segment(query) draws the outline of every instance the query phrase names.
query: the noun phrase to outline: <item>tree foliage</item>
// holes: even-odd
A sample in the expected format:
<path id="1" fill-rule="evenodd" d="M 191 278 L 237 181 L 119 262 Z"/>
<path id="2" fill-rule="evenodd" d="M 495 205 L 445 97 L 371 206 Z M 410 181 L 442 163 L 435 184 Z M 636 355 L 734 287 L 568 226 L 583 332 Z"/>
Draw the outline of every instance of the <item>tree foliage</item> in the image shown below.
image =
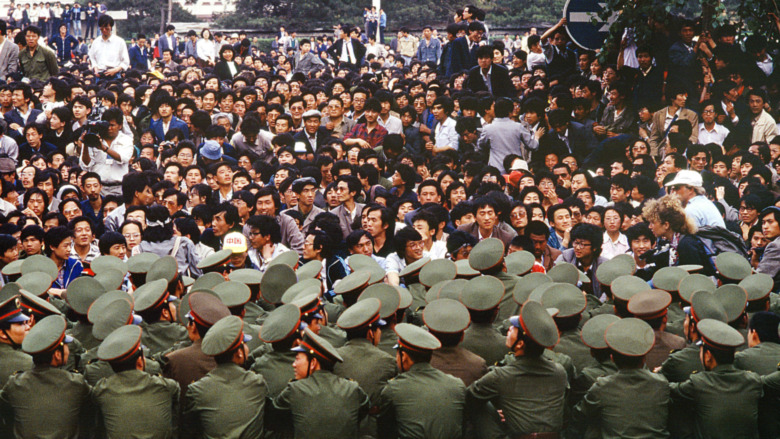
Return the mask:
<path id="1" fill-rule="evenodd" d="M 129 19 L 117 22 L 117 29 L 119 34 L 126 38 L 133 36 L 139 33 L 144 33 L 148 35 L 153 35 L 160 31 L 161 15 L 163 12 L 167 14 L 167 0 L 106 0 L 106 4 L 109 10 L 127 10 Z M 172 21 L 177 22 L 191 22 L 198 21 L 196 17 L 184 9 L 178 3 L 174 2 L 172 12 Z"/>

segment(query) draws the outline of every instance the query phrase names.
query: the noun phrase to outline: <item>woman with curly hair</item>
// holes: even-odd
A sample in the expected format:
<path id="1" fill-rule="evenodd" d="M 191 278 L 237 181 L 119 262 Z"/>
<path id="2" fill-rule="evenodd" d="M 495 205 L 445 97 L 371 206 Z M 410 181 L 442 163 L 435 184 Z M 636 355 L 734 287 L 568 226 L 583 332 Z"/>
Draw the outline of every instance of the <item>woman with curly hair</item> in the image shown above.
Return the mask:
<path id="1" fill-rule="evenodd" d="M 657 250 L 653 258 L 657 268 L 668 266 L 674 266 L 694 264 L 703 266 L 702 274 L 709 275 L 714 275 L 716 271 L 706 248 L 702 241 L 695 236 L 697 229 L 693 218 L 687 215 L 679 199 L 671 194 L 658 199 L 647 201 L 642 211 L 642 215 L 653 233 L 658 239 Z"/>

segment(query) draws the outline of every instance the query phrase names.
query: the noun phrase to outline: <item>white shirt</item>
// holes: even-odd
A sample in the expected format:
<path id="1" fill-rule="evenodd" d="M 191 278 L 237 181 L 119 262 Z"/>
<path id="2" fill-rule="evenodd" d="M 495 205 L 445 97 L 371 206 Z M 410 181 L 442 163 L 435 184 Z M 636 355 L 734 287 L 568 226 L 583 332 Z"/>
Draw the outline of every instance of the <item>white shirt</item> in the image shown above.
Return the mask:
<path id="1" fill-rule="evenodd" d="M 120 161 L 115 160 L 105 152 L 94 148 L 88 148 L 88 152 L 90 159 L 89 165 L 85 165 L 79 153 L 79 162 L 82 169 L 98 173 L 102 178 L 104 184 L 110 183 L 112 184 L 121 183 L 122 177 L 128 173 L 129 169 L 129 163 L 133 155 L 134 150 L 133 143 L 133 138 L 120 132 L 111 144 L 110 149 L 118 153 L 120 157 Z M 103 145 L 108 146 L 104 139 Z"/>
<path id="2" fill-rule="evenodd" d="M 403 130 L 403 125 L 400 119 L 391 115 L 390 114 L 387 121 L 384 121 L 381 116 L 377 119 L 380 126 L 384 127 L 388 132 L 390 134 L 401 134 Z"/>
<path id="3" fill-rule="evenodd" d="M 722 146 L 725 139 L 729 133 L 729 130 L 725 127 L 721 125 L 716 123 L 711 131 L 709 131 L 705 128 L 704 123 L 700 123 L 698 129 L 698 142 L 703 145 L 710 143 L 715 143 Z"/>
<path id="4" fill-rule="evenodd" d="M 619 234 L 617 241 L 613 241 L 606 232 L 604 232 L 601 256 L 608 260 L 618 255 L 628 253 L 630 249 L 626 235 L 622 233 Z"/>
<path id="5" fill-rule="evenodd" d="M 340 58 L 340 62 L 347 62 L 352 64 L 356 64 L 356 59 L 354 53 L 354 49 L 351 42 L 351 38 L 346 40 L 342 43 L 342 52 Z"/>
<path id="6" fill-rule="evenodd" d="M 120 67 L 124 70 L 128 69 L 130 64 L 127 46 L 123 39 L 115 35 L 111 35 L 106 41 L 102 36 L 94 40 L 89 50 L 88 55 L 93 67 L 95 67 L 100 71 L 108 70 L 113 68 Z"/>
<path id="7" fill-rule="evenodd" d="M 539 66 L 543 67 L 546 66 L 547 60 L 543 53 L 529 52 L 527 56 L 527 62 L 529 70 L 533 71 L 535 67 Z"/>
<path id="8" fill-rule="evenodd" d="M 762 71 L 766 76 L 770 76 L 773 73 L 774 65 L 772 57 L 768 54 L 766 54 L 766 59 L 762 61 L 757 61 L 756 64 Z"/>
<path id="9" fill-rule="evenodd" d="M 458 135 L 455 129 L 456 121 L 449 117 L 442 123 L 438 123 L 435 127 L 435 147 L 449 147 L 455 150 L 458 150 Z"/>
<path id="10" fill-rule="evenodd" d="M 200 38 L 196 44 L 196 51 L 198 55 L 198 58 L 208 62 L 214 62 L 215 58 L 215 44 L 212 40 L 208 40 L 204 38 Z"/>

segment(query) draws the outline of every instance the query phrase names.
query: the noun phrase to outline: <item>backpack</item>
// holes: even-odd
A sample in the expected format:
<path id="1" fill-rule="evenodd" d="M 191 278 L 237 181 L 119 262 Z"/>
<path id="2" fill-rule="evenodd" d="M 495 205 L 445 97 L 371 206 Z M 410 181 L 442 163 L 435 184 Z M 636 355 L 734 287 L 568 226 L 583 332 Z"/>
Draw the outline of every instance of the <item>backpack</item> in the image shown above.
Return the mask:
<path id="1" fill-rule="evenodd" d="M 716 256 L 725 252 L 736 253 L 749 260 L 748 250 L 741 236 L 724 228 L 715 226 L 704 226 L 699 228 L 695 236 L 703 243 L 713 264 Z"/>

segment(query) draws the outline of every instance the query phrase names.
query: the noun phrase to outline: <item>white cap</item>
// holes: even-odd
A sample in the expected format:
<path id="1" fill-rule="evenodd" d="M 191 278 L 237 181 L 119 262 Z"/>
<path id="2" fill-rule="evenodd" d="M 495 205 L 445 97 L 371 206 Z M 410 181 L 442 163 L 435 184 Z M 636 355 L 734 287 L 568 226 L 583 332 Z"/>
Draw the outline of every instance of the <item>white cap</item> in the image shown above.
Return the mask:
<path id="1" fill-rule="evenodd" d="M 703 187 L 703 182 L 701 174 L 698 172 L 690 170 L 680 170 L 673 179 L 673 180 L 665 184 L 666 187 L 673 186 L 682 185 L 686 185 L 696 187 Z"/>
<path id="2" fill-rule="evenodd" d="M 528 163 L 524 160 L 515 160 L 518 162 L 517 166 L 510 168 L 510 171 L 514 171 L 523 170 L 527 171 L 529 170 Z"/>
<path id="3" fill-rule="evenodd" d="M 242 233 L 238 232 L 232 232 L 225 235 L 223 246 L 224 249 L 229 249 L 235 254 L 243 253 L 247 251 L 247 242 L 246 238 Z"/>

